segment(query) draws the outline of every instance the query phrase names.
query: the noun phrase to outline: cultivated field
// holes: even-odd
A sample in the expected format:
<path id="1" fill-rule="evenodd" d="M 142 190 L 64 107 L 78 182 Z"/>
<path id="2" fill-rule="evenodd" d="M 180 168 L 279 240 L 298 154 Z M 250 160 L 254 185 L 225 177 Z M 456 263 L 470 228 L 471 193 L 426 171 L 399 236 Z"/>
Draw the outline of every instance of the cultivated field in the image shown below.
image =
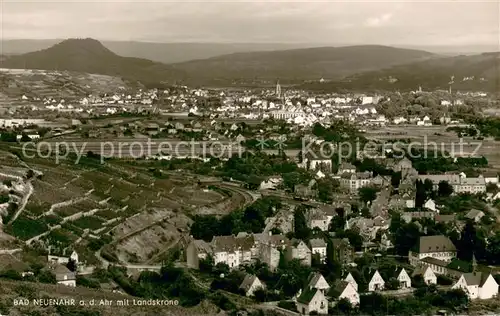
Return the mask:
<path id="1" fill-rule="evenodd" d="M 462 140 L 463 144 L 463 151 L 460 147 L 460 140 L 455 132 L 446 132 L 446 126 L 431 126 L 427 127 L 412 125 L 401 125 L 397 126 L 389 126 L 377 129 L 367 130 L 366 137 L 370 139 L 382 141 L 390 141 L 400 139 L 423 144 L 427 143 L 428 152 L 434 150 L 434 142 L 439 150 L 444 149 L 451 153 L 453 149 L 456 155 L 472 155 L 477 148 L 476 156 L 483 156 L 487 158 L 491 166 L 496 169 L 500 169 L 500 142 L 489 138 L 482 140 L 475 140 L 471 137 L 467 137 Z"/>

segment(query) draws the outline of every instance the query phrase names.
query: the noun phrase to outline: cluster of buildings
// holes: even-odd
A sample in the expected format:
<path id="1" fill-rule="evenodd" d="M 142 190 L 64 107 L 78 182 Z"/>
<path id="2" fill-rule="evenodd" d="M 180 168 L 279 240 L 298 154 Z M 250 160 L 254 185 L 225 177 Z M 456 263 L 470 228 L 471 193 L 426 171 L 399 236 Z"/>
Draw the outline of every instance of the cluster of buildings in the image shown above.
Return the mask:
<path id="1" fill-rule="evenodd" d="M 478 271 L 478 266 L 474 257 L 472 263 L 462 261 L 456 258 L 457 254 L 457 250 L 454 244 L 448 237 L 441 235 L 425 236 L 420 237 L 418 242 L 415 246 L 409 253 L 409 261 L 411 265 L 415 266 L 424 279 L 427 284 L 437 284 L 437 275 L 444 275 L 455 279 L 451 289 L 462 289 L 468 295 L 470 299 L 490 299 L 498 296 L 498 284 L 494 278 L 491 269 L 486 268 L 486 271 Z"/>
<path id="2" fill-rule="evenodd" d="M 293 260 L 297 260 L 306 265 L 311 265 L 312 258 L 316 255 L 321 261 L 325 262 L 327 245 L 323 239 L 317 238 L 313 238 L 307 242 L 297 239 L 289 239 L 283 234 L 274 234 L 270 233 L 264 233 L 254 234 L 240 233 L 235 236 L 214 236 L 211 242 L 207 242 L 203 240 L 191 240 L 186 249 L 186 258 L 188 267 L 195 268 L 199 268 L 200 260 L 204 260 L 209 256 L 213 258 L 214 264 L 223 263 L 234 269 L 246 264 L 249 264 L 258 260 L 268 265 L 271 270 L 275 270 L 278 266 L 280 259 L 280 254 L 284 253 L 285 259 L 289 261 Z M 339 261 L 352 261 L 354 251 L 344 240 L 333 240 Z"/>

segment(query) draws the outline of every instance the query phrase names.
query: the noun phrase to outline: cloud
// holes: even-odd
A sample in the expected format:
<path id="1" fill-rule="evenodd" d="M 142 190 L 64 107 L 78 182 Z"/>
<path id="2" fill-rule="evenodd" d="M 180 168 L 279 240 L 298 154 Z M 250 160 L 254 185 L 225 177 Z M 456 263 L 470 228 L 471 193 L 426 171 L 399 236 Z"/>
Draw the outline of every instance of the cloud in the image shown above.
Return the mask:
<path id="1" fill-rule="evenodd" d="M 365 25 L 365 26 L 372 27 L 379 27 L 385 25 L 392 19 L 393 15 L 392 13 L 387 13 L 377 17 L 373 17 L 366 20 Z"/>

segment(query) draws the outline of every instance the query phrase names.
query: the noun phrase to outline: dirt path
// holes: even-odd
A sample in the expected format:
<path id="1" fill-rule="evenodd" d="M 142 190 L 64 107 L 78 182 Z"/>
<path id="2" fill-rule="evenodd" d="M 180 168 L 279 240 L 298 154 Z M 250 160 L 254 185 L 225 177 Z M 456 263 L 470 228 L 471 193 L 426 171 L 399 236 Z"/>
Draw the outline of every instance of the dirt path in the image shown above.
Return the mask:
<path id="1" fill-rule="evenodd" d="M 29 199 L 30 198 L 34 191 L 33 185 L 32 184 L 30 180 L 27 183 L 28 189 L 28 193 L 23 196 L 22 200 L 18 209 L 14 215 L 11 219 L 7 224 L 13 223 L 15 221 L 25 208 Z"/>

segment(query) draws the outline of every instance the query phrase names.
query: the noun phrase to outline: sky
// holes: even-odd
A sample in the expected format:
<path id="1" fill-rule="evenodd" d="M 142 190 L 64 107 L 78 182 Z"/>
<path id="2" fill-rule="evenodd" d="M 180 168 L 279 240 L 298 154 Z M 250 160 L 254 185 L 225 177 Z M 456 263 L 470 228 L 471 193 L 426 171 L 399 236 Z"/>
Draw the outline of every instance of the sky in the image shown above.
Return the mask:
<path id="1" fill-rule="evenodd" d="M 500 0 L 437 1 L 427 0 L 371 1 L 343 0 L 260 1 L 240 0 L 218 1 L 196 1 L 140 0 L 104 1 L 90 0 L 82 1 L 0 0 L 1 35 L 3 39 L 45 39 L 84 38 L 88 37 L 104 40 L 163 42 L 229 42 L 248 43 L 260 42 L 279 43 L 322 43 L 330 45 L 341 44 L 422 45 L 493 45 L 500 47 Z"/>

